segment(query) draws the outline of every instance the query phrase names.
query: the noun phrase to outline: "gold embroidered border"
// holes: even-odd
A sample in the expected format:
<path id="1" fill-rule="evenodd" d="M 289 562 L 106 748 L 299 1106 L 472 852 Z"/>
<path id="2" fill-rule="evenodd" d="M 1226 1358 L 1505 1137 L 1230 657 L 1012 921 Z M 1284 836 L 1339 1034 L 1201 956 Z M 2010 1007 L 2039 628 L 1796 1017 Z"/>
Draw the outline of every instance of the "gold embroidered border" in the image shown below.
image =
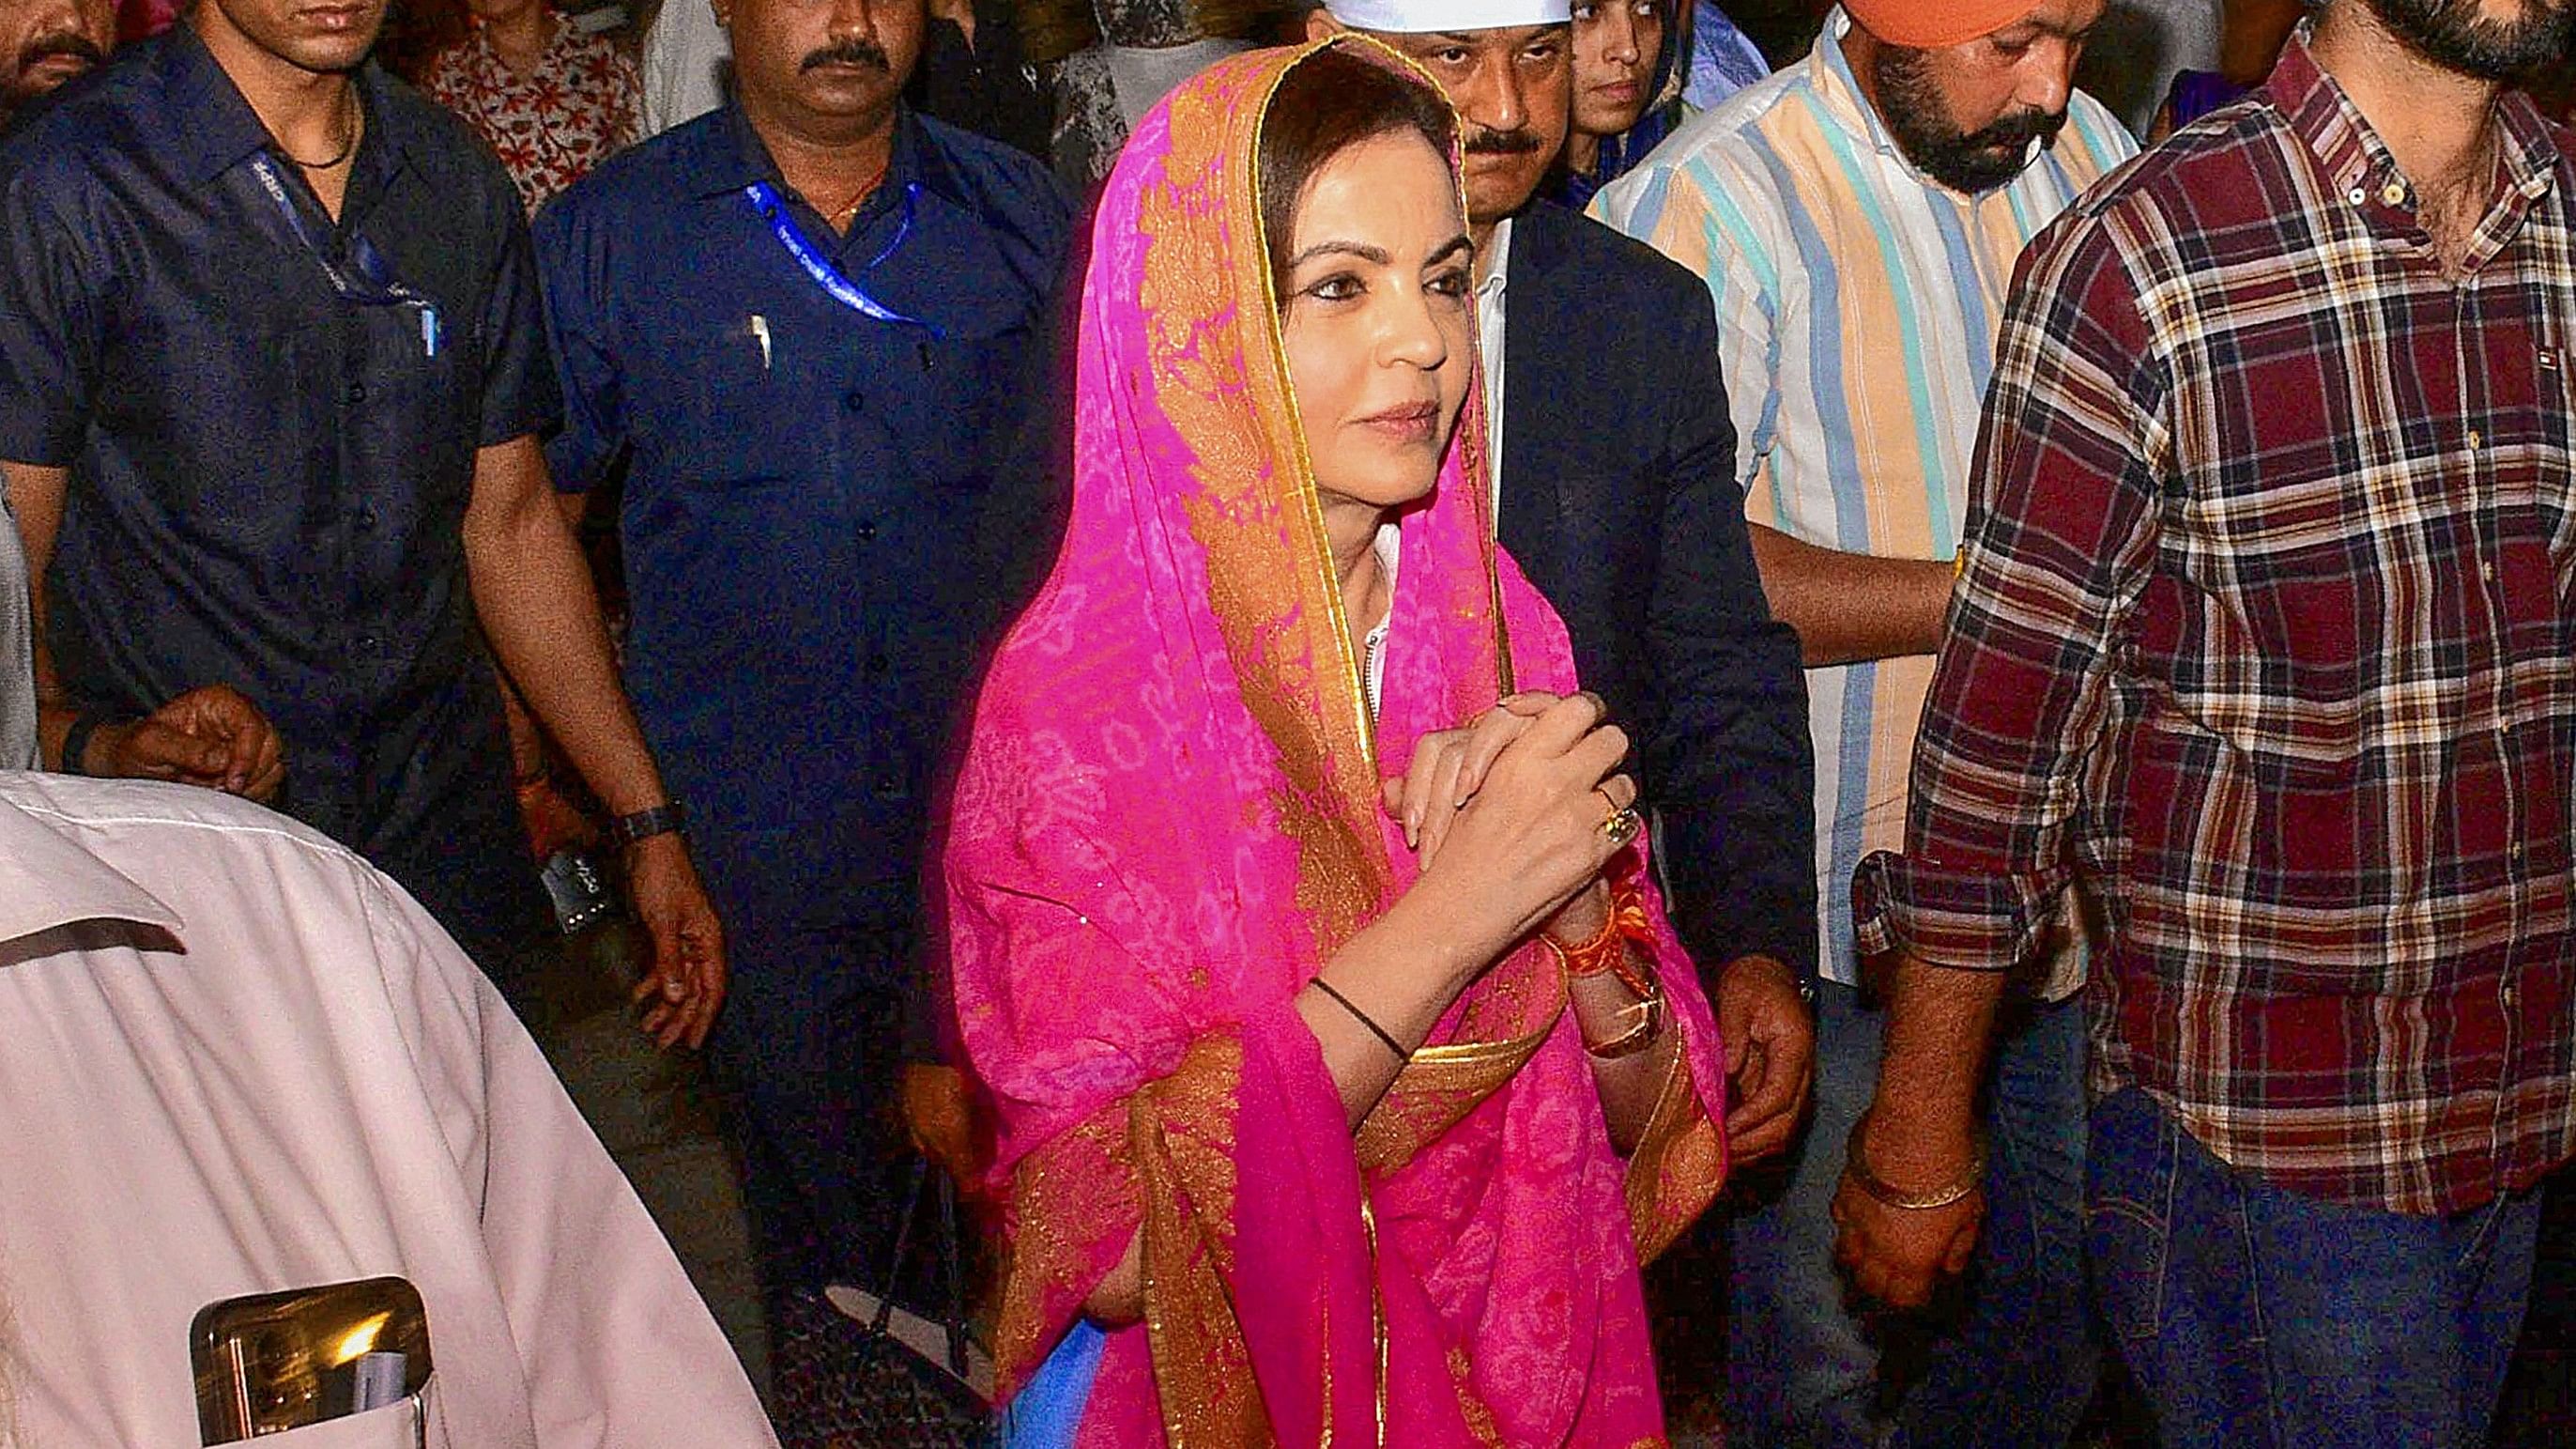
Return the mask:
<path id="1" fill-rule="evenodd" d="M 1714 1200 L 1725 1178 L 1725 1156 L 1721 1125 L 1711 1117 L 1693 1079 L 1686 1053 L 1677 1050 L 1646 1130 L 1629 1160 L 1622 1189 L 1641 1266 L 1659 1256 Z"/>
<path id="2" fill-rule="evenodd" d="M 1394 1084 L 1362 1123 L 1354 1142 L 1364 1172 L 1387 1172 L 1402 1166 L 1509 1082 L 1546 1041 L 1568 1004 L 1565 976 L 1553 953 L 1527 946 L 1504 961 L 1472 988 L 1456 1034 L 1447 1042 L 1418 1049 L 1400 1072 Z"/>
<path id="3" fill-rule="evenodd" d="M 1176 1072 L 1144 1087 L 1130 1098 L 1130 1145 L 1142 1197 L 1144 1309 L 1157 1392 L 1169 1449 L 1249 1449 L 1274 1442 L 1226 1282 L 1233 1260 L 1232 1232 L 1236 1188 L 1234 1154 L 1243 1054 L 1239 1037 L 1210 1034 L 1193 1043 Z"/>
<path id="4" fill-rule="evenodd" d="M 1088 1295 L 1099 1234 L 1114 1233 L 1137 1214 L 1136 1182 L 1127 1154 L 1125 1103 L 1114 1103 L 1023 1159 L 1012 1173 L 1001 1300 L 995 1338 L 998 1391 L 1005 1398 L 1036 1370 L 1053 1346 L 1046 1329 L 1062 1317 L 1066 1300 Z M 1093 1234 L 1078 1237 L 1073 1225 L 1089 1226 Z"/>

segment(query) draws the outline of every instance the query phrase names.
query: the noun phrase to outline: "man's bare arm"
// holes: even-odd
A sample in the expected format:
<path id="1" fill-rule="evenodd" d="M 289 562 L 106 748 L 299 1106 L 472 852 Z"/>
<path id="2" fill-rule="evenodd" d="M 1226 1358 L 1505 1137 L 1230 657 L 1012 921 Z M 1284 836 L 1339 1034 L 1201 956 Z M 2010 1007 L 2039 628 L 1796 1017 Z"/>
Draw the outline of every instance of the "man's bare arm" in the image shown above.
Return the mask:
<path id="1" fill-rule="evenodd" d="M 1754 555 L 1772 613 L 1798 632 L 1805 665 L 1813 667 L 1937 652 L 1955 573 L 1951 563 L 1876 557 L 1821 548 L 1757 524 L 1748 526 Z"/>
<path id="2" fill-rule="evenodd" d="M 2007 973 L 1932 966 L 1900 957 L 1889 983 L 1879 1084 L 1853 1146 L 1873 1178 L 1904 1193 L 1938 1195 L 1967 1181 L 1976 1166 L 1977 1102 Z M 1977 1188 L 1934 1208 L 1896 1207 L 1862 1186 L 1848 1165 L 1831 1210 L 1839 1229 L 1837 1253 L 1865 1294 L 1901 1308 L 1919 1307 L 1928 1300 L 1942 1277 L 1965 1271 L 1985 1205 Z"/>
<path id="3" fill-rule="evenodd" d="M 500 662 L 535 714 L 610 811 L 623 816 L 661 804 L 669 798 L 619 680 L 593 582 L 533 435 L 482 448 L 477 457 L 463 534 L 473 600 Z M 663 833 L 628 847 L 629 895 L 656 943 L 656 964 L 636 993 L 648 1006 L 643 1026 L 664 1044 L 702 1045 L 724 993 L 726 978 L 721 932 L 681 837 Z"/>

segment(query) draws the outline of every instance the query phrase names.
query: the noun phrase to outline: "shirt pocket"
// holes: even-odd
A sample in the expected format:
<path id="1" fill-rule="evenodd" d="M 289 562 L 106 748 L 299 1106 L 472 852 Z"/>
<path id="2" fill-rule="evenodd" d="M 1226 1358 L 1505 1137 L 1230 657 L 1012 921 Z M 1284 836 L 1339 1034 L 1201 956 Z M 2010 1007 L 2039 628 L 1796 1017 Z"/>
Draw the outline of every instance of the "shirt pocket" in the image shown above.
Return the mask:
<path id="1" fill-rule="evenodd" d="M 95 432 L 123 440 L 123 449 L 172 493 L 165 501 L 173 513 L 219 535 L 236 528 L 266 533 L 279 516 L 280 498 L 313 497 L 312 489 L 336 476 L 338 430 L 329 424 L 340 397 L 326 320 L 291 316 L 239 317 L 175 307 L 130 320 L 104 355 L 95 396 Z"/>
<path id="2" fill-rule="evenodd" d="M 264 1449 L 450 1449 L 452 1442 L 439 1415 L 436 1400 L 438 1385 L 434 1375 L 417 1394 L 387 1406 L 257 1437 L 256 1443 Z"/>
<path id="3" fill-rule="evenodd" d="M 818 381 L 799 382 L 782 325 L 773 321 L 766 341 L 747 317 L 729 326 L 692 328 L 676 345 L 662 344 L 670 371 L 631 400 L 645 409 L 667 399 L 656 424 L 638 430 L 639 464 L 683 491 L 728 491 L 771 484 L 800 473 L 799 459 L 816 450 L 812 433 L 834 426 L 824 410 L 839 403 Z"/>
<path id="4" fill-rule="evenodd" d="M 926 481 L 948 494 L 980 494 L 1005 472 L 1030 465 L 1043 455 L 1029 429 L 1038 425 L 1043 390 L 1050 382 L 1042 336 L 1025 320 L 988 335 L 927 335 L 916 338 L 912 352 L 923 403 L 920 415 L 925 436 L 912 441 L 914 457 Z"/>
<path id="5" fill-rule="evenodd" d="M 2373 702 L 2407 647 L 2389 618 L 2369 506 L 2354 484 L 2337 472 L 2264 476 L 2230 467 L 2221 486 L 2196 494 L 2183 508 L 2183 580 L 2207 612 L 2200 656 L 2188 662 L 2194 710 L 2244 748 L 2318 762 L 2348 758 L 2364 743 Z"/>
<path id="6" fill-rule="evenodd" d="M 353 415 L 362 426 L 386 429 L 369 446 L 402 449 L 416 456 L 427 503 L 458 523 L 470 494 L 479 442 L 479 342 L 450 309 L 442 307 L 431 313 L 416 305 L 386 304 L 362 307 L 351 323 L 353 348 L 341 387 L 354 380 L 367 390 L 376 412 Z"/>

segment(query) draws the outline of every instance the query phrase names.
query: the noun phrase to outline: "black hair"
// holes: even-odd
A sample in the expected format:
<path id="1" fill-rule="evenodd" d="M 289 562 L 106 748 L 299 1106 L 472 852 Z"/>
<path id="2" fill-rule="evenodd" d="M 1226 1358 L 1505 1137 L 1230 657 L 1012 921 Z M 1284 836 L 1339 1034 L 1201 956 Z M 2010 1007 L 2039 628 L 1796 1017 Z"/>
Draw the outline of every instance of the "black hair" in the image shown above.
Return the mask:
<path id="1" fill-rule="evenodd" d="M 1381 136 L 1408 131 L 1421 135 L 1448 164 L 1455 138 L 1456 118 L 1443 96 L 1418 78 L 1361 54 L 1346 43 L 1321 50 L 1295 65 L 1275 88 L 1264 120 L 1256 165 L 1260 220 L 1274 278 L 1283 288 L 1296 208 L 1315 175 L 1343 150 Z"/>

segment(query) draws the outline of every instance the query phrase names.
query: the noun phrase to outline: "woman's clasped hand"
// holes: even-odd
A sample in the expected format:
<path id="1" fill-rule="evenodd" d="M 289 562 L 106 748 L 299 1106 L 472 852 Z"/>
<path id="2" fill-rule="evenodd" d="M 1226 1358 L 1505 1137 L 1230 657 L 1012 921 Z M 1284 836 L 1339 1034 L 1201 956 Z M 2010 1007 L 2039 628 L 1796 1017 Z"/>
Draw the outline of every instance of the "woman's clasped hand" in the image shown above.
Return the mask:
<path id="1" fill-rule="evenodd" d="M 1384 782 L 1386 805 L 1417 854 L 1422 887 L 1455 889 L 1459 905 L 1507 924 L 1502 939 L 1517 939 L 1548 922 L 1595 883 L 1627 839 L 1612 827 L 1615 815 L 1636 805 L 1638 786 L 1618 768 L 1630 750 L 1627 734 L 1607 720 L 1601 698 L 1587 691 L 1568 696 L 1532 691 L 1510 695 L 1467 726 L 1422 736 L 1405 775 Z M 1598 921 L 1567 922 L 1572 937 Z"/>

